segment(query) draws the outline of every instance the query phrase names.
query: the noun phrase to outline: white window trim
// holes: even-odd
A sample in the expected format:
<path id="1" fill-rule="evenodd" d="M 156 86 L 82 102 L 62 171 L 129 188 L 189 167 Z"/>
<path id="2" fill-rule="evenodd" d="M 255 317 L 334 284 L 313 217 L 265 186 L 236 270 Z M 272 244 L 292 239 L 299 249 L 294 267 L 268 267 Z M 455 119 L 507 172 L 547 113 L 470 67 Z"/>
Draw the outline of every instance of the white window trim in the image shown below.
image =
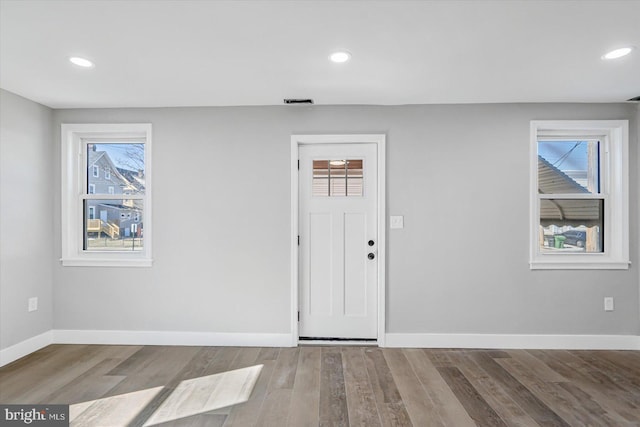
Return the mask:
<path id="1" fill-rule="evenodd" d="M 530 132 L 530 269 L 628 269 L 630 264 L 629 251 L 629 229 L 628 120 L 561 120 L 559 121 L 531 121 Z M 603 183 L 600 198 L 605 199 L 604 228 L 605 232 L 604 253 L 545 253 L 539 250 L 539 232 L 540 216 L 538 189 L 538 136 L 555 136 L 571 138 L 600 137 L 604 156 L 602 164 Z M 558 198 L 571 198 L 573 197 L 558 194 Z"/>
<path id="2" fill-rule="evenodd" d="M 110 169 L 106 168 L 105 171 L 105 179 L 110 180 L 111 178 Z"/>
<path id="3" fill-rule="evenodd" d="M 108 189 L 108 194 L 112 195 L 116 193 L 115 192 L 114 186 L 109 186 Z"/>
<path id="4" fill-rule="evenodd" d="M 123 124 L 62 124 L 61 129 L 62 156 L 61 161 L 62 181 L 62 266 L 134 267 L 150 267 L 152 263 L 152 202 L 151 198 L 152 168 L 152 125 L 144 123 L 127 123 Z M 81 201 L 84 193 L 87 189 L 85 180 L 86 166 L 86 145 L 88 140 L 97 140 L 106 138 L 113 140 L 145 140 L 145 194 L 143 198 L 144 208 L 142 219 L 145 225 L 144 236 L 145 241 L 143 250 L 139 252 L 126 251 L 116 252 L 83 251 L 83 209 Z M 100 195 L 104 199 L 122 199 L 123 195 L 108 195 Z"/>
<path id="5" fill-rule="evenodd" d="M 95 184 L 89 184 L 88 190 L 88 194 L 95 194 Z"/>
<path id="6" fill-rule="evenodd" d="M 94 177 L 99 177 L 99 166 L 95 165 L 94 164 L 92 168 L 93 176 Z"/>

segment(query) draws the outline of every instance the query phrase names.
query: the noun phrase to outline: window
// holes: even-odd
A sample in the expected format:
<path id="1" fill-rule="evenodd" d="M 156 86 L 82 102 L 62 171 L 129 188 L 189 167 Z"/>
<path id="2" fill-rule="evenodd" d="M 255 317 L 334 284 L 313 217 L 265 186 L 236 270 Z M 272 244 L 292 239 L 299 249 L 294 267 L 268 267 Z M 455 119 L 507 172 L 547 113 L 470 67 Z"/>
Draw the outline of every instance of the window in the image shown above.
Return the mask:
<path id="1" fill-rule="evenodd" d="M 628 121 L 532 121 L 531 126 L 531 231 L 530 264 L 532 269 L 627 269 L 629 265 L 628 244 Z"/>
<path id="2" fill-rule="evenodd" d="M 64 266 L 151 266 L 151 261 L 151 124 L 63 124 L 62 129 L 63 158 L 62 165 L 62 197 L 62 261 Z M 135 227 L 135 232 L 131 232 L 131 219 L 134 212 L 139 220 Z M 109 184 L 99 180 L 99 169 L 104 170 L 104 178 L 109 179 Z"/>
<path id="3" fill-rule="evenodd" d="M 339 159 L 337 160 L 313 160 L 313 175 L 312 190 L 313 196 L 328 197 L 363 196 L 363 160 L 345 159 Z"/>

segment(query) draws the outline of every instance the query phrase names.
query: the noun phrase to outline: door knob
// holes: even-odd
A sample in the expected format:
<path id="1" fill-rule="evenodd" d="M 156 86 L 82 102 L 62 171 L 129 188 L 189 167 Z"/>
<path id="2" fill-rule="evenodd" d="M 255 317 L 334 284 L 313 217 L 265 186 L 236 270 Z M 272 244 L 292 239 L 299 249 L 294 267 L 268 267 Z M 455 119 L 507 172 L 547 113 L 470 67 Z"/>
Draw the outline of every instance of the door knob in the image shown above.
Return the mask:
<path id="1" fill-rule="evenodd" d="M 374 253 L 369 253 L 368 255 L 368 259 L 371 260 L 373 260 L 375 257 Z"/>
<path id="2" fill-rule="evenodd" d="M 376 243 L 372 240 L 369 240 L 368 243 L 369 246 L 372 246 Z"/>

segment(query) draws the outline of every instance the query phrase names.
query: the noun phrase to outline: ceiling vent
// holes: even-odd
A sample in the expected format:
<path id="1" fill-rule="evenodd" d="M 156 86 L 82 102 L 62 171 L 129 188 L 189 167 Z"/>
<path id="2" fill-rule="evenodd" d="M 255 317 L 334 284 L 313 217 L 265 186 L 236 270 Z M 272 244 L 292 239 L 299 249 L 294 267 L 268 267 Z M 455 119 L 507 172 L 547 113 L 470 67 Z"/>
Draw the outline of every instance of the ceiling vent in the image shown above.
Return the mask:
<path id="1" fill-rule="evenodd" d="M 315 102 L 311 99 L 284 99 L 283 102 L 287 105 L 293 105 L 304 104 L 311 105 Z"/>
<path id="2" fill-rule="evenodd" d="M 640 101 L 640 96 L 638 96 L 628 99 L 628 101 L 636 101 L 636 102 Z"/>

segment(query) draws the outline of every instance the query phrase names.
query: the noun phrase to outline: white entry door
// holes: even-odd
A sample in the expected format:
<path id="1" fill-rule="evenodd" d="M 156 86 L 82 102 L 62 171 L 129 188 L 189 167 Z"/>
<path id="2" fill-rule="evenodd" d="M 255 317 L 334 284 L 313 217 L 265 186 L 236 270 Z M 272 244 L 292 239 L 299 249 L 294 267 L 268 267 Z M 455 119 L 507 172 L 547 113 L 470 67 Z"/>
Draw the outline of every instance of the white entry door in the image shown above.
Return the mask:
<path id="1" fill-rule="evenodd" d="M 377 189 L 377 144 L 357 144 L 322 144 L 300 145 L 299 150 L 299 232 L 300 236 L 299 269 L 299 337 L 304 338 L 332 338 L 375 339 L 377 335 L 377 250 L 378 246 Z"/>

